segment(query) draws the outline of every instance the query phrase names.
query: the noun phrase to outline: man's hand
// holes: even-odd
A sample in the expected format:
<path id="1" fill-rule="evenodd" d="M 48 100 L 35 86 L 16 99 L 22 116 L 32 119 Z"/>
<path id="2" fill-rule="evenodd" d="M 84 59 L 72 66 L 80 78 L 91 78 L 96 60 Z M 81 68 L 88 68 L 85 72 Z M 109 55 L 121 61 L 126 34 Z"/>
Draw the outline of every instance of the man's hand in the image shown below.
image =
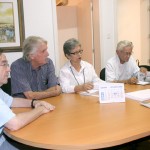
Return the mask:
<path id="1" fill-rule="evenodd" d="M 129 84 L 136 84 L 138 81 L 139 80 L 135 77 L 131 77 L 128 81 Z"/>
<path id="2" fill-rule="evenodd" d="M 55 96 L 60 95 L 62 92 L 62 90 L 60 86 L 58 85 L 55 86 L 50 88 L 45 91 L 54 92 L 55 94 Z"/>
<path id="3" fill-rule="evenodd" d="M 53 111 L 55 108 L 56 107 L 47 102 L 43 101 L 41 101 L 37 100 L 36 102 L 35 100 L 33 106 L 34 104 L 35 108 L 39 107 L 44 106 L 45 110 L 44 108 L 44 113 L 46 113 L 50 111 Z"/>
<path id="4" fill-rule="evenodd" d="M 147 68 L 143 67 L 141 67 L 140 70 L 140 72 L 147 74 L 147 70 L 148 72 Z"/>

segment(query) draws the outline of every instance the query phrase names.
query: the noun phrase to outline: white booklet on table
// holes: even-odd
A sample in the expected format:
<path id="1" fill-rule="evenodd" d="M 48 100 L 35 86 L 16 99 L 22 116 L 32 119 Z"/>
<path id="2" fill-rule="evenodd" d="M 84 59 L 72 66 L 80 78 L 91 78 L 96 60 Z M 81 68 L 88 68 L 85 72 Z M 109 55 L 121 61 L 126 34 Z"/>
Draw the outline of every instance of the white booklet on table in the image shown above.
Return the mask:
<path id="1" fill-rule="evenodd" d="M 149 100 L 150 98 L 150 89 L 144 89 L 146 90 L 141 90 L 133 92 L 126 93 L 125 96 L 128 98 L 139 101 Z"/>

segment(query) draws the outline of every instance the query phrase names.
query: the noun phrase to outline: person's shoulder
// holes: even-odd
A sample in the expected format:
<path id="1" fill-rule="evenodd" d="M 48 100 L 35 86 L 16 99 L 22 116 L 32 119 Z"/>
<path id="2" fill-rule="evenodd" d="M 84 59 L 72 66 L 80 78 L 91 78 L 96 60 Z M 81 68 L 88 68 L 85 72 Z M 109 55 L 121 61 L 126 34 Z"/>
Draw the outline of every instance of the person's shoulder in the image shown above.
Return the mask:
<path id="1" fill-rule="evenodd" d="M 135 58 L 134 60 L 133 56 L 130 56 L 130 57 L 129 61 L 134 62 L 135 62 Z"/>
<path id="2" fill-rule="evenodd" d="M 135 59 L 131 56 L 128 62 L 127 63 L 128 65 L 133 66 L 138 66 Z"/>
<path id="3" fill-rule="evenodd" d="M 119 56 L 115 55 L 111 57 L 107 60 L 109 61 L 118 59 L 118 57 Z"/>
<path id="4" fill-rule="evenodd" d="M 71 66 L 69 61 L 68 60 L 65 64 L 64 63 L 60 69 L 60 73 L 63 72 L 68 72 L 69 71 L 70 73 L 70 68 Z"/>
<path id="5" fill-rule="evenodd" d="M 83 61 L 82 59 L 81 64 L 87 66 L 92 66 L 92 64 L 86 61 Z"/>
<path id="6" fill-rule="evenodd" d="M 1 100 L 5 102 L 7 100 L 8 101 L 9 100 L 13 100 L 13 97 L 5 92 L 0 88 L 0 94 Z"/>
<path id="7" fill-rule="evenodd" d="M 115 56 L 112 57 L 107 60 L 107 63 L 111 63 L 116 62 L 117 58 L 116 54 Z"/>
<path id="8" fill-rule="evenodd" d="M 70 64 L 68 60 L 67 62 L 65 62 L 62 66 L 60 70 L 70 68 Z"/>
<path id="9" fill-rule="evenodd" d="M 25 60 L 21 57 L 22 58 L 19 58 L 12 63 L 14 63 L 22 61 L 23 61 Z"/>
<path id="10" fill-rule="evenodd" d="M 51 58 L 47 58 L 48 63 L 49 62 L 52 62 L 52 59 Z"/>
<path id="11" fill-rule="evenodd" d="M 53 64 L 53 63 L 52 59 L 48 58 L 47 59 L 47 64 Z"/>
<path id="12" fill-rule="evenodd" d="M 24 63 L 26 61 L 22 58 L 20 58 L 16 60 L 12 63 L 11 67 L 12 66 L 16 65 L 14 66 L 19 65 L 20 65 Z"/>

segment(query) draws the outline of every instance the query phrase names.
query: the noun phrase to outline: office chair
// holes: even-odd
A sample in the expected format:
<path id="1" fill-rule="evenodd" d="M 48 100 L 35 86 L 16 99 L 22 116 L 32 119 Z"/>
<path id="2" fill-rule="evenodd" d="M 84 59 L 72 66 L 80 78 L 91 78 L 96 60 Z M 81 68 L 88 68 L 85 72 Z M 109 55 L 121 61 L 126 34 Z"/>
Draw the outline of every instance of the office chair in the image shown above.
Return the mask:
<path id="1" fill-rule="evenodd" d="M 11 78 L 8 78 L 8 80 L 7 84 L 2 85 L 1 88 L 3 91 L 10 95 L 11 95 Z"/>
<path id="2" fill-rule="evenodd" d="M 105 82 L 105 68 L 103 68 L 100 72 L 100 79 L 104 80 Z"/>

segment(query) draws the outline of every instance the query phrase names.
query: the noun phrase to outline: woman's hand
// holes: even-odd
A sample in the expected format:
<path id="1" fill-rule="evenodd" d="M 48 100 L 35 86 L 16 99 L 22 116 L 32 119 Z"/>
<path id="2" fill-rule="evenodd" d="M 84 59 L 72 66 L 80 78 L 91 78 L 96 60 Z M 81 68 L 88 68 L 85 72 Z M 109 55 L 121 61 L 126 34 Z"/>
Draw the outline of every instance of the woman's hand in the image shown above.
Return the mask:
<path id="1" fill-rule="evenodd" d="M 87 82 L 89 83 L 86 83 L 82 85 L 83 89 L 83 91 L 85 91 L 93 89 L 94 86 L 92 82 Z"/>

